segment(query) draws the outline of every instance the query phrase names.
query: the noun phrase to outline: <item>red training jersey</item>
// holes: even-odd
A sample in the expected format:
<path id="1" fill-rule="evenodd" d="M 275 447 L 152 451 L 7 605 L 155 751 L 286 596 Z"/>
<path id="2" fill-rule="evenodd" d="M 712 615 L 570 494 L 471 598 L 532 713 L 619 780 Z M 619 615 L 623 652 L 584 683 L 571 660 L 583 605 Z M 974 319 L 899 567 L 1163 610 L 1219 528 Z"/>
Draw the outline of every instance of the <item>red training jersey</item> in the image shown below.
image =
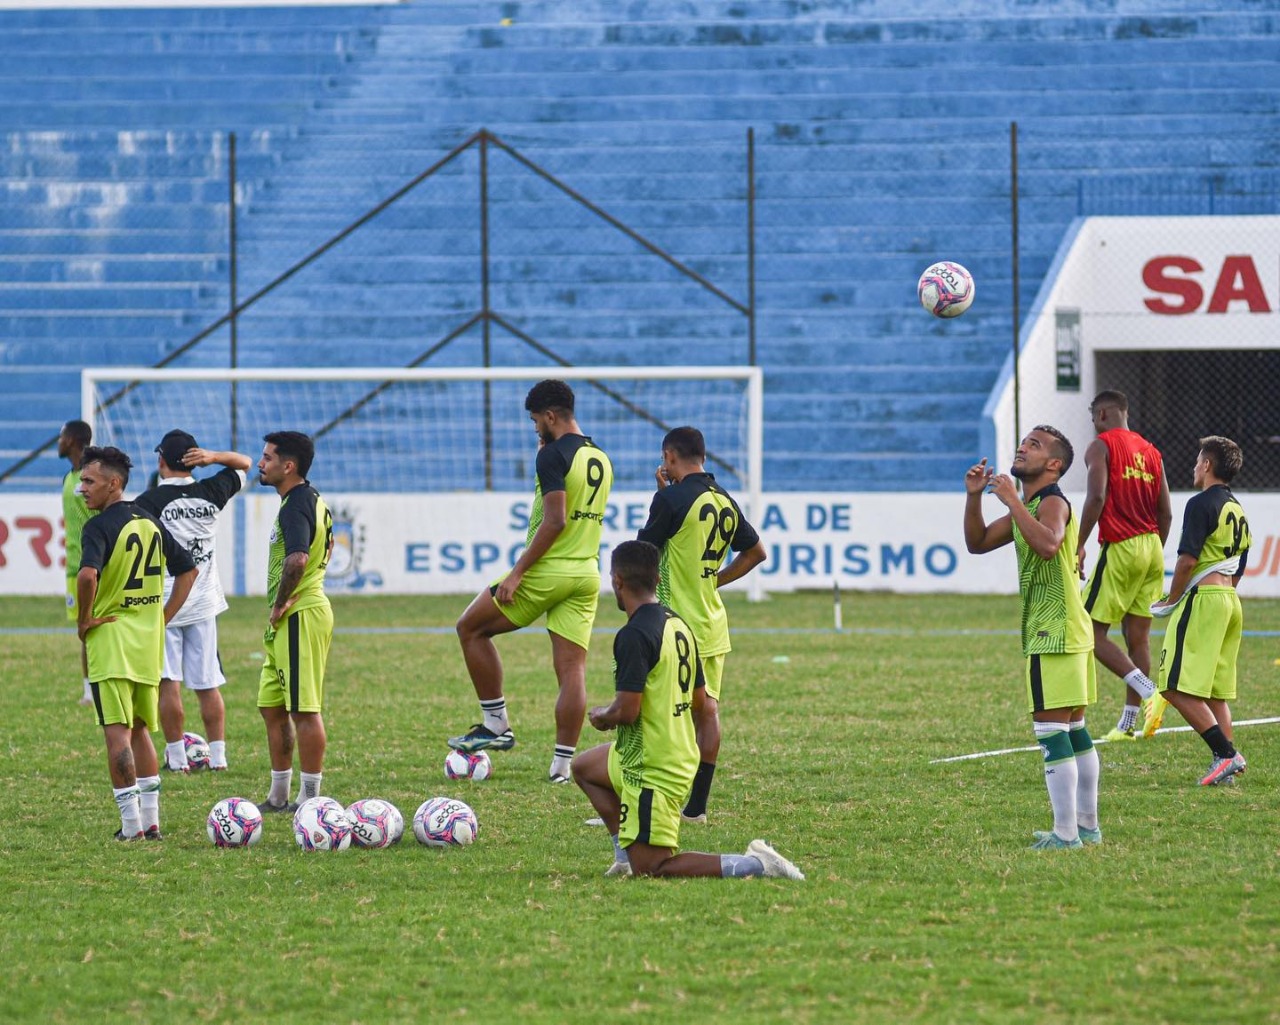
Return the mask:
<path id="1" fill-rule="evenodd" d="M 1163 472 L 1162 458 L 1158 448 L 1134 431 L 1116 428 L 1098 435 L 1108 448 L 1108 488 L 1103 510 L 1098 523 L 1100 541 L 1109 543 L 1120 541 L 1146 533 L 1156 533 L 1158 529 L 1156 516 Z"/>

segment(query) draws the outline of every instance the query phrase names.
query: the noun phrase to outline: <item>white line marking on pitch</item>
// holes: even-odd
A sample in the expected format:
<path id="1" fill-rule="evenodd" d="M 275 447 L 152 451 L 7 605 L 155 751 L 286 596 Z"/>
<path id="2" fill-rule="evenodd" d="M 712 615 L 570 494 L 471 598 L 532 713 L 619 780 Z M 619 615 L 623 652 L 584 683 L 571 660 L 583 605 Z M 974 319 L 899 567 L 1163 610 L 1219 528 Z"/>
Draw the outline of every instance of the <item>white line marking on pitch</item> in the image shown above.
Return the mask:
<path id="1" fill-rule="evenodd" d="M 1015 753 L 1022 753 L 1042 750 L 1038 744 L 1029 746 L 994 750 L 930 760 L 929 764 L 939 764 L 992 757 Z M 1270 717 L 1233 722 L 1233 728 L 1238 727 L 1280 723 L 1280 717 Z M 1156 735 L 1187 732 L 1192 732 L 1192 726 L 1182 726 L 1162 728 L 1156 731 Z M 1109 743 L 1105 738 L 1094 740 L 1094 746 Z"/>

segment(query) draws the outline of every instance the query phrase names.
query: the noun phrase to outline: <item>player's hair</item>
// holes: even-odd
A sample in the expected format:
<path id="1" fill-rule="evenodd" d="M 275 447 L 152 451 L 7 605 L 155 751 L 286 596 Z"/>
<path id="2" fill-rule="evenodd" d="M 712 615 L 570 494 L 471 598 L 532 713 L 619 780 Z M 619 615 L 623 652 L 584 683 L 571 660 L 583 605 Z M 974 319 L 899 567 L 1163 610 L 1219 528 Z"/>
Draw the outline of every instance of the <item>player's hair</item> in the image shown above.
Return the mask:
<path id="1" fill-rule="evenodd" d="M 611 551 L 611 570 L 621 578 L 623 584 L 631 591 L 656 593 L 659 582 L 659 568 L 661 555 L 657 547 L 646 541 L 630 540 L 621 543 Z"/>
<path id="2" fill-rule="evenodd" d="M 704 437 L 700 430 L 691 426 L 683 426 L 670 430 L 663 439 L 662 446 L 664 451 L 669 450 L 673 452 L 677 458 L 684 460 L 705 460 L 706 450 Z"/>
<path id="3" fill-rule="evenodd" d="M 1243 466 L 1243 454 L 1238 444 L 1224 436 L 1209 436 L 1199 439 L 1200 453 L 1208 459 L 1214 476 L 1226 483 L 1231 483 Z"/>
<path id="4" fill-rule="evenodd" d="M 1031 429 L 1048 434 L 1055 439 L 1051 452 L 1051 457 L 1062 460 L 1062 469 L 1059 474 L 1059 478 L 1066 474 L 1074 460 L 1074 451 L 1070 442 L 1062 432 L 1053 426 L 1041 424 L 1036 426 Z"/>
<path id="5" fill-rule="evenodd" d="M 1127 396 L 1118 390 L 1105 390 L 1098 393 L 1090 404 L 1090 411 L 1100 407 L 1110 407 L 1127 414 L 1129 407 Z"/>
<path id="6" fill-rule="evenodd" d="M 133 465 L 128 455 L 118 448 L 110 446 L 102 447 L 89 447 L 84 450 L 81 466 L 81 470 L 91 463 L 97 462 L 110 474 L 120 479 L 122 489 L 127 487 L 131 470 Z"/>
<path id="7" fill-rule="evenodd" d="M 67 421 L 62 429 L 72 440 L 82 447 L 90 446 L 92 439 L 92 429 L 86 421 L 76 419 Z"/>
<path id="8" fill-rule="evenodd" d="M 561 416 L 570 416 L 574 413 L 575 397 L 573 390 L 566 382 L 556 379 L 546 379 L 535 384 L 528 392 L 525 403 L 526 411 L 537 414 L 552 411 Z"/>
<path id="9" fill-rule="evenodd" d="M 306 478 L 313 461 L 315 449 L 313 439 L 302 432 L 286 430 L 271 432 L 264 436 L 264 442 L 272 444 L 276 447 L 278 456 L 283 460 L 292 460 L 300 477 Z"/>

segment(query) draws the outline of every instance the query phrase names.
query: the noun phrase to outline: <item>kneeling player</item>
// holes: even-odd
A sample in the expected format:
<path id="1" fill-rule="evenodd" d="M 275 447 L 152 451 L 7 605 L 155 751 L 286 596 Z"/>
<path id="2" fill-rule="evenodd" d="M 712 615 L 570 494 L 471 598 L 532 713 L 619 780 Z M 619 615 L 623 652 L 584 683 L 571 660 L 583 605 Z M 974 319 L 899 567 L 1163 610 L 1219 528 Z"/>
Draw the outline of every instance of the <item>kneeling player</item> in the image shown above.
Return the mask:
<path id="1" fill-rule="evenodd" d="M 693 634 L 684 621 L 656 600 L 661 553 L 649 542 L 631 541 L 620 544 L 612 554 L 611 581 L 618 607 L 627 613 L 628 621 L 614 639 L 616 697 L 610 706 L 592 708 L 587 715 L 593 727 L 604 732 L 617 727 L 617 740 L 578 754 L 572 761 L 573 777 L 610 830 L 616 858 L 606 875 L 710 877 L 772 876 L 803 880 L 802 872 L 763 840 L 753 840 L 744 854 L 675 853 L 679 843 L 680 813 L 700 762 L 693 716 L 701 710 L 705 686 Z"/>

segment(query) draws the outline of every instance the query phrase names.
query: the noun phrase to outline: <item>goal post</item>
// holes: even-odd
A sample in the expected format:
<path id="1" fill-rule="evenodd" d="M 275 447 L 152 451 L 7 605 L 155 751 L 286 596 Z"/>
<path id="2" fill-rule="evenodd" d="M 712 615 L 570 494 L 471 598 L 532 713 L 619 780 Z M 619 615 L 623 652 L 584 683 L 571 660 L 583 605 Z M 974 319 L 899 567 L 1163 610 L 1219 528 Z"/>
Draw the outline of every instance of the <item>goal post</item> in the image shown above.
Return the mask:
<path id="1" fill-rule="evenodd" d="M 609 455 L 615 470 L 614 492 L 653 493 L 663 434 L 675 427 L 692 424 L 705 434 L 708 470 L 743 504 L 745 514 L 758 524 L 762 514 L 763 430 L 763 374 L 758 366 L 597 367 L 538 366 L 477 368 L 90 368 L 82 371 L 82 417 L 93 427 L 95 443 L 119 446 L 142 467 L 162 436 L 174 427 L 189 431 L 207 448 L 244 450 L 257 457 L 264 433 L 284 429 L 301 430 L 316 439 L 317 457 L 312 477 L 323 494 L 530 493 L 538 444 L 523 404 L 530 386 L 548 377 L 566 380 L 575 390 L 578 423 Z M 747 577 L 752 597 L 762 596 L 759 573 Z"/>

